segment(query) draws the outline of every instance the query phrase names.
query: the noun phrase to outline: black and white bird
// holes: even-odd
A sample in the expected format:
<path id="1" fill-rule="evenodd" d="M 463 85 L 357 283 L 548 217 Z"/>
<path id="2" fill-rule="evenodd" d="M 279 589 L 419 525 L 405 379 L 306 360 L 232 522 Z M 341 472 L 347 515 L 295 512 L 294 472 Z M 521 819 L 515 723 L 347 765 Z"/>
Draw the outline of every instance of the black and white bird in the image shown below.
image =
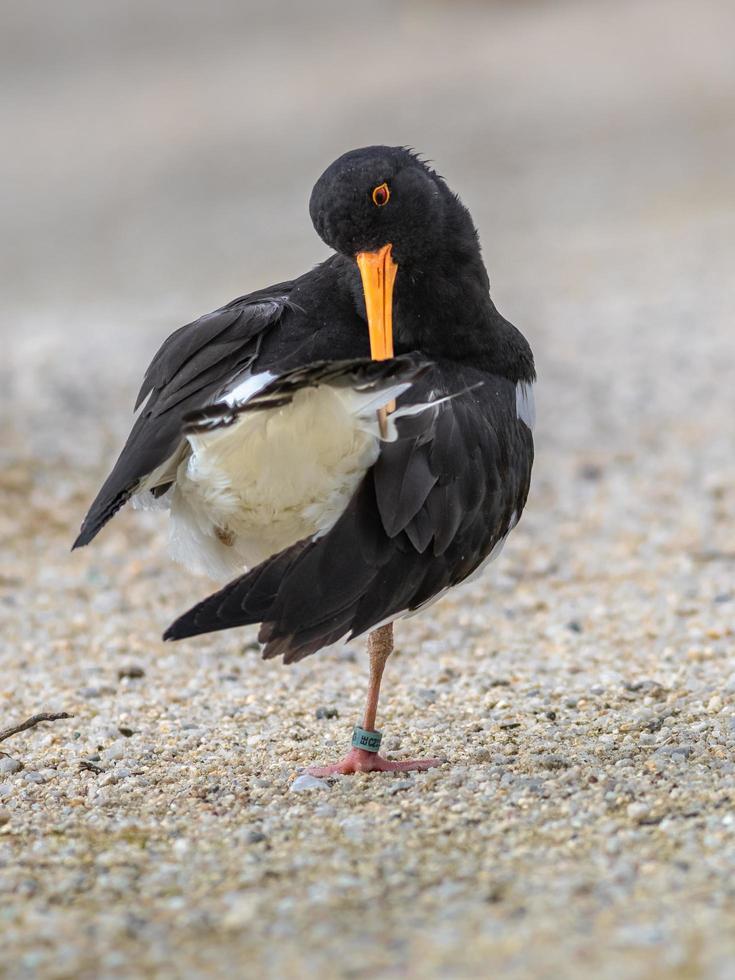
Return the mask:
<path id="1" fill-rule="evenodd" d="M 164 634 L 171 640 L 257 622 L 264 657 L 294 662 L 336 642 L 368 633 L 370 683 L 365 717 L 353 734 L 353 747 L 339 763 L 309 770 L 316 774 L 427 768 L 439 760 L 388 761 L 379 755 L 375 722 L 382 671 L 392 648 L 392 621 L 417 611 L 474 574 L 498 554 L 526 505 L 533 458 L 533 355 L 524 336 L 495 310 L 472 216 L 437 173 L 406 148 L 375 146 L 344 153 L 316 181 L 309 210 L 316 230 L 335 253 L 302 277 L 247 294 L 177 330 L 163 343 L 145 374 L 136 407 L 143 405 L 122 452 L 84 520 L 75 547 L 86 545 L 126 502 L 166 505 L 170 512 L 170 544 L 174 559 L 229 583 L 178 618 Z"/>

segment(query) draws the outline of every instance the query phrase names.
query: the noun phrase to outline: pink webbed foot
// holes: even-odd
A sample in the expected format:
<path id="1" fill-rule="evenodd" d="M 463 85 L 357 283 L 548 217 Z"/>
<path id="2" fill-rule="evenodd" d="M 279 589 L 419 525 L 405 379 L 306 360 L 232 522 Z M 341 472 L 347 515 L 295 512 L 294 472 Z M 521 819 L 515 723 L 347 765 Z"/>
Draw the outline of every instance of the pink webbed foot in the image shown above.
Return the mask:
<path id="1" fill-rule="evenodd" d="M 423 771 L 442 765 L 445 760 L 436 758 L 416 760 L 390 761 L 375 752 L 371 752 L 357 748 L 352 748 L 343 759 L 336 763 L 323 766 L 314 766 L 307 768 L 306 773 L 316 777 L 323 777 L 333 775 L 349 775 L 354 773 Z"/>

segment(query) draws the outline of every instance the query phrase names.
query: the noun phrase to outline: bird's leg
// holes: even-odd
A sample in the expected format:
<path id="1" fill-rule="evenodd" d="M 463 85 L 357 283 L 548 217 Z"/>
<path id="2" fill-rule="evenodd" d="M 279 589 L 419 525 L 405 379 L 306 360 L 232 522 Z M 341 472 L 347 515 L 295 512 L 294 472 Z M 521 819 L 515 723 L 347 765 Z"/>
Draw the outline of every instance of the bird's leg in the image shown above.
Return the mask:
<path id="1" fill-rule="evenodd" d="M 341 761 L 331 765 L 310 767 L 307 771 L 311 775 L 320 777 L 338 774 L 348 775 L 358 772 L 375 772 L 424 770 L 442 764 L 442 759 L 409 760 L 396 762 L 387 760 L 377 753 L 381 738 L 381 733 L 374 730 L 382 676 L 386 662 L 393 650 L 393 626 L 390 624 L 373 630 L 368 637 L 368 649 L 370 661 L 370 676 L 367 699 L 362 728 L 356 727 L 353 737 L 353 747 Z M 360 748 L 365 744 L 369 748 Z"/>
<path id="2" fill-rule="evenodd" d="M 362 726 L 365 731 L 374 731 L 381 683 L 386 661 L 393 651 L 393 623 L 389 624 L 378 628 L 369 634 L 367 642 L 370 664 L 370 674 L 367 698 Z"/>

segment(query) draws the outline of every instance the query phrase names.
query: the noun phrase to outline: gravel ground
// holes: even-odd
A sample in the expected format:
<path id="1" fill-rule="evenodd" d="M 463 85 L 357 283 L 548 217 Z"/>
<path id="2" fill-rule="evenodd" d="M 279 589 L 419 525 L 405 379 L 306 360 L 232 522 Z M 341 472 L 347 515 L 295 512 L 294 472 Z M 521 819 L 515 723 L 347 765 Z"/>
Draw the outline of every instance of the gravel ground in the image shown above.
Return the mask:
<path id="1" fill-rule="evenodd" d="M 735 974 L 735 473 L 732 382 L 735 233 L 733 14 L 728 2 L 685 3 L 639 3 L 499 5 L 405 5 L 392 33 L 381 30 L 396 5 L 374 4 L 375 21 L 329 33 L 330 3 L 312 15 L 326 40 L 312 76 L 299 73 L 298 29 L 283 42 L 298 71 L 263 82 L 272 115 L 247 117 L 258 137 L 247 145 L 233 99 L 252 81 L 228 30 L 239 15 L 234 4 L 219 32 L 187 3 L 174 36 L 132 3 L 127 25 L 150 42 L 135 46 L 122 29 L 108 61 L 74 55 L 97 32 L 116 29 L 113 11 L 96 20 L 78 3 L 72 25 L 17 23 L 11 32 L 12 123 L 37 135 L 2 166 L 22 177 L 5 203 L 13 269 L 4 282 L 0 485 L 1 730 L 42 709 L 75 715 L 3 741 L 0 757 L 0 972 L 10 977 L 354 977 L 731 979 Z M 67 546 L 127 427 L 136 382 L 157 341 L 190 314 L 308 265 L 322 255 L 303 214 L 312 177 L 340 150 L 375 138 L 414 142 L 431 156 L 476 213 L 500 308 L 530 336 L 539 364 L 537 467 L 528 509 L 499 562 L 485 577 L 398 628 L 398 650 L 387 668 L 381 719 L 389 756 L 445 755 L 447 765 L 424 774 L 303 780 L 301 767 L 340 754 L 361 711 L 368 666 L 360 643 L 291 666 L 262 662 L 250 630 L 163 645 L 161 629 L 209 587 L 167 562 L 162 515 L 124 512 L 90 549 L 70 556 Z M 349 57 L 364 68 L 382 42 L 386 60 L 369 99 L 358 86 L 330 84 L 350 36 Z M 315 91 L 326 98 L 317 138 L 309 141 L 307 123 Z M 408 89 L 386 122 L 380 97 L 393 92 L 398 78 Z M 194 125 L 184 126 L 174 110 L 182 77 Z M 87 122 L 100 124 L 86 153 L 73 151 Z M 212 40 L 220 42 L 190 58 L 189 35 Z M 97 101 L 115 97 L 117 112 L 96 118 Z M 128 91 L 133 76 L 145 78 L 145 101 Z M 211 151 L 225 139 L 239 165 Z"/>

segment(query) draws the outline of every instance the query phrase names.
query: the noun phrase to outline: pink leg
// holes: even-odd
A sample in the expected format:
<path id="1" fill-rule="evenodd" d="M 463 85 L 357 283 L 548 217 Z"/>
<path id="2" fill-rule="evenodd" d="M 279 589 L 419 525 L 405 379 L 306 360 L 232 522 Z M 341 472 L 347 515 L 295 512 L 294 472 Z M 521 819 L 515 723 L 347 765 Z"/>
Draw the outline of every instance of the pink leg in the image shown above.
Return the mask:
<path id="1" fill-rule="evenodd" d="M 387 760 L 377 753 L 353 747 L 342 760 L 333 764 L 309 767 L 306 771 L 313 776 L 320 777 L 338 774 L 346 775 L 361 772 L 422 771 L 442 764 L 444 760 L 434 759 L 409 760 L 397 762 Z M 370 632 L 368 639 L 368 649 L 370 657 L 370 679 L 365 713 L 362 727 L 367 731 L 374 731 L 381 682 L 385 664 L 393 649 L 393 628 L 390 624 Z"/>

